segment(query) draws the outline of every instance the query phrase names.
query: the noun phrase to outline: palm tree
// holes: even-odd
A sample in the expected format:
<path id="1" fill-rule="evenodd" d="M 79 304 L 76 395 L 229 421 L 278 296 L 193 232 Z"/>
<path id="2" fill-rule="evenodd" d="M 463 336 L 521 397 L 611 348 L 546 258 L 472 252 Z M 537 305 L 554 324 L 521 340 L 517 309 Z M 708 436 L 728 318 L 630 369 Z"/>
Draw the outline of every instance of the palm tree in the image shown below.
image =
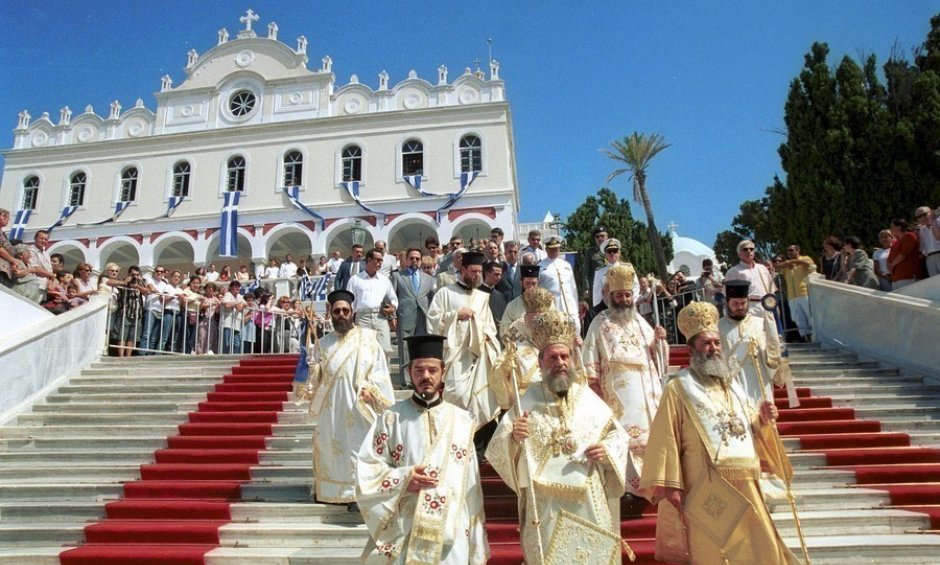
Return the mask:
<path id="1" fill-rule="evenodd" d="M 629 174 L 633 182 L 633 200 L 642 203 L 646 214 L 648 231 L 653 250 L 659 276 L 662 281 L 667 280 L 667 271 L 664 248 L 658 231 L 656 227 L 650 200 L 646 187 L 647 169 L 654 157 L 669 146 L 661 135 L 655 134 L 646 135 L 635 131 L 632 135 L 621 140 L 616 140 L 611 143 L 612 149 L 605 150 L 606 155 L 613 160 L 626 165 L 626 167 L 617 169 L 608 175 L 607 182 L 623 174 Z"/>

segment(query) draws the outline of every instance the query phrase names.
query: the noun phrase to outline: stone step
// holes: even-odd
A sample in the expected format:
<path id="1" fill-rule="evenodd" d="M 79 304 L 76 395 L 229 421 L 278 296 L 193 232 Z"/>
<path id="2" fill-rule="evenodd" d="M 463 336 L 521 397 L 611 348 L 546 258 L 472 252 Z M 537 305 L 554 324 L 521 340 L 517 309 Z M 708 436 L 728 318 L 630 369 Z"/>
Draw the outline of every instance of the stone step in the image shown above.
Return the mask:
<path id="1" fill-rule="evenodd" d="M 49 395 L 45 400 L 50 401 L 50 397 L 60 396 L 64 397 L 88 395 L 121 394 L 138 394 L 143 397 L 153 394 L 186 394 L 205 393 L 211 391 L 214 386 L 209 384 L 165 383 L 146 385 L 137 384 L 132 387 L 120 385 L 112 385 L 108 384 L 98 385 L 70 384 L 59 387 L 56 392 Z"/>
<path id="2" fill-rule="evenodd" d="M 42 451 L 36 450 L 28 451 L 22 450 L 14 452 L 0 452 L 0 469 L 27 468 L 39 470 L 64 465 L 80 467 L 89 465 L 122 464 L 134 463 L 149 464 L 155 461 L 154 450 L 136 450 Z M 259 452 L 259 461 L 261 465 L 300 465 L 312 462 L 312 448 L 288 450 L 270 450 Z"/>
<path id="3" fill-rule="evenodd" d="M 0 427 L 0 438 L 7 439 L 16 438 L 20 439 L 41 437 L 46 438 L 87 436 L 100 437 L 104 436 L 165 438 L 172 435 L 177 435 L 179 428 L 175 425 L 127 425 L 115 424 L 63 425 L 56 425 L 6 426 Z M 315 428 L 314 424 L 273 424 L 273 431 L 275 435 L 292 436 L 303 436 L 309 441 Z"/>
<path id="4" fill-rule="evenodd" d="M 813 536 L 806 539 L 813 565 L 863 564 L 880 565 L 924 565 L 937 563 L 937 556 L 940 552 L 940 536 L 927 534 L 858 534 L 848 533 L 843 535 L 825 536 Z M 799 542 L 795 537 L 784 537 L 784 541 L 802 561 Z"/>
<path id="5" fill-rule="evenodd" d="M 820 537 L 849 534 L 901 534 L 909 530 L 917 529 L 929 526 L 929 519 L 926 515 L 906 511 L 890 509 L 875 509 L 847 510 L 840 509 L 836 510 L 812 510 L 798 513 L 805 537 Z M 772 518 L 777 527 L 781 537 L 797 536 L 795 520 L 791 511 L 782 509 L 772 513 Z"/>
<path id="6" fill-rule="evenodd" d="M 0 449 L 10 450 L 19 453 L 28 453 L 35 450 L 51 450 L 70 451 L 93 450 L 105 453 L 109 450 L 124 450 L 145 449 L 149 452 L 167 447 L 166 436 L 151 437 L 63 436 L 64 437 L 7 439 L 0 440 Z M 311 437 L 300 435 L 296 436 L 288 435 L 268 437 L 266 443 L 268 449 L 281 450 L 309 450 L 311 446 Z"/>
<path id="7" fill-rule="evenodd" d="M 181 375 L 173 376 L 169 375 L 148 377 L 138 376 L 122 376 L 77 376 L 70 379 L 68 384 L 81 386 L 98 385 L 121 386 L 131 391 L 138 386 L 151 386 L 164 384 L 180 384 L 204 386 L 211 386 L 222 382 L 223 375 L 215 376 L 195 376 Z"/>
<path id="8" fill-rule="evenodd" d="M 877 362 L 871 361 L 859 361 L 855 359 L 816 359 L 792 358 L 789 359 L 789 365 L 792 371 L 801 373 L 822 370 L 840 369 L 887 368 Z"/>
<path id="9" fill-rule="evenodd" d="M 888 381 L 877 384 L 865 384 L 858 386 L 844 383 L 836 384 L 830 384 L 826 383 L 800 386 L 808 386 L 814 396 L 831 397 L 836 396 L 873 395 L 885 395 L 889 396 L 900 395 L 926 395 L 932 397 L 940 396 L 940 386 L 925 384 L 918 384 L 904 383 L 892 384 Z"/>
<path id="10" fill-rule="evenodd" d="M 206 565 L 257 565 L 261 563 L 268 565 L 356 565 L 361 563 L 361 548 L 345 547 L 317 548 L 293 547 L 221 547 L 211 551 L 205 558 Z M 0 548 L 0 565 L 60 565 L 58 556 L 63 547 L 24 547 L 22 548 Z"/>

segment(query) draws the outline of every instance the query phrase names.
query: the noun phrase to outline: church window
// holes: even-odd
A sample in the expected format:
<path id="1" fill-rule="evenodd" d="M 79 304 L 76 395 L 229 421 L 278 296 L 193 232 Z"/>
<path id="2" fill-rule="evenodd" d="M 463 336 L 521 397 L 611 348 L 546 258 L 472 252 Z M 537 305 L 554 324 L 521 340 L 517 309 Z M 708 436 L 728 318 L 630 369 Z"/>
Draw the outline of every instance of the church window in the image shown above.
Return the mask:
<path id="1" fill-rule="evenodd" d="M 227 181 L 226 190 L 230 192 L 239 191 L 244 191 L 246 168 L 246 162 L 243 156 L 234 156 L 228 160 L 227 169 Z"/>
<path id="2" fill-rule="evenodd" d="M 229 102 L 229 110 L 234 117 L 244 117 L 251 113 L 254 109 L 257 103 L 257 98 L 254 93 L 248 90 L 241 90 L 232 95 Z"/>
<path id="3" fill-rule="evenodd" d="M 356 145 L 349 145 L 344 148 L 342 152 L 343 181 L 361 181 L 362 177 L 362 151 L 360 147 Z"/>
<path id="4" fill-rule="evenodd" d="M 423 175 L 423 145 L 419 140 L 411 139 L 405 142 L 402 147 L 402 174 L 406 176 L 415 175 Z"/>
<path id="5" fill-rule="evenodd" d="M 290 151 L 284 155 L 283 172 L 283 185 L 287 187 L 302 185 L 303 161 L 303 155 L 298 151 Z"/>
<path id="6" fill-rule="evenodd" d="M 84 200 L 85 190 L 87 182 L 87 175 L 83 172 L 76 172 L 71 176 L 70 181 L 69 199 L 68 206 L 82 206 Z"/>
<path id="7" fill-rule="evenodd" d="M 24 188 L 22 204 L 22 209 L 27 210 L 35 210 L 38 200 L 38 194 L 40 186 L 40 179 L 36 176 L 31 176 L 24 180 Z"/>
<path id="8" fill-rule="evenodd" d="M 482 169 L 482 144 L 480 138 L 475 135 L 465 135 L 460 140 L 459 146 L 461 165 L 461 172 L 480 172 Z"/>
<path id="9" fill-rule="evenodd" d="M 191 169 L 190 163 L 186 161 L 180 161 L 174 165 L 173 172 L 172 197 L 189 197 L 189 192 Z"/>
<path id="10" fill-rule="evenodd" d="M 138 169 L 135 167 L 128 167 L 122 171 L 120 189 L 120 201 L 125 202 L 136 201 L 136 193 L 138 181 Z"/>

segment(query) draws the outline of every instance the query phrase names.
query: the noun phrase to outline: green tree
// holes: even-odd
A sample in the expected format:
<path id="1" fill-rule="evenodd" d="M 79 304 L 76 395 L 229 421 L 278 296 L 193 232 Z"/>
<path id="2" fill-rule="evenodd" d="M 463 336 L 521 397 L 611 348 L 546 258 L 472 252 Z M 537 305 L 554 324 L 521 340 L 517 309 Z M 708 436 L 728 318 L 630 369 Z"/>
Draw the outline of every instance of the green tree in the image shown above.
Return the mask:
<path id="1" fill-rule="evenodd" d="M 667 263 L 662 238 L 656 227 L 649 194 L 646 186 L 647 170 L 653 158 L 669 146 L 661 135 L 655 134 L 646 135 L 634 131 L 632 135 L 611 143 L 612 149 L 606 151 L 607 156 L 613 160 L 626 166 L 615 170 L 607 176 L 608 183 L 620 175 L 629 174 L 633 182 L 633 195 L 634 201 L 642 203 L 647 219 L 647 227 L 656 265 L 656 273 L 664 281 L 667 277 Z"/>
<path id="2" fill-rule="evenodd" d="M 591 288 L 592 280 L 584 279 L 582 266 L 584 261 L 591 260 L 586 255 L 587 250 L 594 244 L 592 231 L 598 224 L 606 227 L 610 236 L 619 240 L 622 246 L 621 255 L 623 259 L 632 263 L 638 273 L 655 273 L 656 265 L 646 225 L 633 217 L 629 203 L 625 200 L 621 199 L 610 189 L 605 187 L 598 190 L 597 194 L 588 196 L 564 221 L 564 232 L 567 248 L 581 250 L 577 257 L 576 271 L 579 277 L 578 286 L 583 290 Z M 672 241 L 668 236 L 662 235 L 665 239 L 665 251 L 670 261 L 672 257 Z"/>
<path id="3" fill-rule="evenodd" d="M 741 204 L 739 213 L 733 219 L 731 229 L 720 232 L 717 236 L 713 249 L 718 260 L 728 266 L 736 264 L 739 260 L 736 248 L 740 241 L 748 239 L 754 242 L 758 257 L 762 259 L 769 259 L 778 253 L 778 247 L 774 235 L 770 212 L 770 196 L 778 187 L 783 186 L 779 179 L 775 179 L 775 184 L 766 189 L 766 196 L 758 200 L 748 200 Z"/>

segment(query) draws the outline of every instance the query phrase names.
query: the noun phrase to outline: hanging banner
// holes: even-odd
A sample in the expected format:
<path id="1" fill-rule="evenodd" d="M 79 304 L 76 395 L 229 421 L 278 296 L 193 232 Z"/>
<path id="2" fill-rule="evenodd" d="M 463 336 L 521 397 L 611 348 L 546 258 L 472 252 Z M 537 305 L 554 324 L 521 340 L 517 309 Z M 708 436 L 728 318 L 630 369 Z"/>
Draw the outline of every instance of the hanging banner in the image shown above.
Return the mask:
<path id="1" fill-rule="evenodd" d="M 241 193 L 238 191 L 232 191 L 223 193 L 224 202 L 221 214 L 220 241 L 219 255 L 222 257 L 237 257 L 237 238 L 238 216 L 238 205 Z"/>
<path id="2" fill-rule="evenodd" d="M 360 181 L 345 181 L 341 183 L 347 192 L 356 202 L 362 209 L 374 214 L 375 214 L 381 225 L 385 225 L 386 214 L 375 210 L 369 207 L 362 202 L 359 192 Z"/>
<path id="3" fill-rule="evenodd" d="M 32 211 L 31 209 L 21 209 L 16 212 L 15 215 L 12 226 L 9 233 L 9 240 L 22 240 Z"/>
<path id="4" fill-rule="evenodd" d="M 54 224 L 46 230 L 51 234 L 54 229 L 63 225 L 67 221 L 69 217 L 75 213 L 80 206 L 74 205 L 76 206 L 66 206 L 63 208 L 59 218 Z"/>
<path id="5" fill-rule="evenodd" d="M 469 172 L 462 172 L 460 176 L 460 189 L 457 193 L 450 195 L 450 200 L 437 210 L 437 223 L 441 224 L 446 213 L 463 195 L 475 179 L 479 175 L 479 171 L 471 171 Z"/>
<path id="6" fill-rule="evenodd" d="M 305 205 L 299 200 L 299 186 L 286 186 L 281 188 L 293 206 L 299 210 L 318 220 L 321 232 L 325 229 L 325 218 L 321 216 Z"/>

